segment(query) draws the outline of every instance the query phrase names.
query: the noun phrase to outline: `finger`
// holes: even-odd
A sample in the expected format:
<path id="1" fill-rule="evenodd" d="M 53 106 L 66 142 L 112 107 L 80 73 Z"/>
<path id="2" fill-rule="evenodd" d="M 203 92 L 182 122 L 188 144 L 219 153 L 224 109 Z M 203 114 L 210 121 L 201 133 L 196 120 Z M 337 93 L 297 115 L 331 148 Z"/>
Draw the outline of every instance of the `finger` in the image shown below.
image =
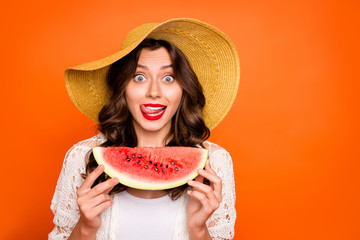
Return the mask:
<path id="1" fill-rule="evenodd" d="M 204 179 L 204 177 L 200 175 L 198 175 L 195 179 L 195 181 L 203 183 Z"/>
<path id="2" fill-rule="evenodd" d="M 79 190 L 83 191 L 84 190 L 90 189 L 93 184 L 98 177 L 102 174 L 104 170 L 104 166 L 103 165 L 99 165 L 95 170 L 88 175 L 82 184 L 79 188 Z"/>
<path id="3" fill-rule="evenodd" d="M 105 181 L 98 184 L 89 191 L 89 196 L 88 196 L 90 199 L 93 198 L 98 195 L 104 193 L 108 194 L 113 188 L 113 187 L 119 183 L 119 180 L 116 178 L 109 178 L 109 179 Z"/>
<path id="4" fill-rule="evenodd" d="M 199 174 L 205 177 L 210 181 L 213 183 L 219 183 L 221 182 L 221 178 L 217 176 L 217 173 L 212 169 L 210 165 L 209 160 L 207 160 L 205 166 L 205 170 L 203 169 L 199 169 Z"/>
<path id="5" fill-rule="evenodd" d="M 113 204 L 113 200 L 111 199 L 107 201 L 105 201 L 95 207 L 91 208 L 91 211 L 89 211 L 84 215 L 86 215 L 88 219 L 94 218 L 94 217 L 99 215 L 100 214 L 109 207 Z"/>
<path id="6" fill-rule="evenodd" d="M 209 161 L 209 158 L 206 162 L 204 169 L 202 169 L 202 170 L 206 169 L 205 170 L 210 172 L 212 174 L 217 175 L 215 171 L 212 169 Z M 206 180 L 209 180 L 211 186 L 213 187 L 213 182 L 208 179 Z"/>
<path id="7" fill-rule="evenodd" d="M 206 196 L 202 193 L 198 191 L 192 190 L 188 190 L 187 192 L 191 199 L 192 198 L 193 198 L 197 200 L 201 203 L 203 209 L 207 209 L 208 206 L 210 206 L 210 202 Z"/>
<path id="8" fill-rule="evenodd" d="M 220 201 L 222 200 L 222 182 L 221 178 L 217 176 L 215 172 L 213 173 L 208 170 L 199 169 L 199 171 L 198 171 L 201 176 L 205 177 L 212 183 L 214 190 Z"/>
<path id="9" fill-rule="evenodd" d="M 199 175 L 200 175 L 206 178 L 211 182 L 215 184 L 220 184 L 221 182 L 221 178 L 216 175 L 216 173 L 213 173 L 207 170 L 199 169 L 198 171 Z"/>
<path id="10" fill-rule="evenodd" d="M 188 184 L 193 187 L 193 191 L 198 191 L 205 195 L 208 199 L 209 201 L 212 205 L 214 210 L 216 210 L 219 206 L 219 205 L 222 200 L 222 198 L 216 195 L 212 187 L 209 186 L 205 184 L 194 181 L 189 181 Z"/>
<path id="11" fill-rule="evenodd" d="M 107 201 L 111 201 L 112 199 L 110 195 L 106 194 L 100 194 L 96 196 L 88 201 L 88 203 L 87 208 L 91 209 L 96 207 L 101 204 Z"/>
<path id="12" fill-rule="evenodd" d="M 209 159 L 206 161 L 205 168 L 205 170 L 207 170 L 213 173 L 213 174 L 217 174 L 216 173 L 212 168 L 210 164 Z"/>
<path id="13" fill-rule="evenodd" d="M 97 215 L 103 212 L 104 211 L 114 203 L 115 202 L 111 199 L 112 200 L 106 201 L 100 204 L 95 207 L 94 208 L 94 212 L 98 214 Z"/>
<path id="14" fill-rule="evenodd" d="M 203 206 L 202 208 L 206 213 L 211 214 L 220 207 L 220 203 L 216 198 L 214 195 L 210 198 L 203 193 L 199 191 L 195 190 L 191 190 L 187 192 L 190 196 L 196 198 Z"/>
<path id="15" fill-rule="evenodd" d="M 94 208 L 104 202 L 108 201 L 112 201 L 112 199 L 110 195 L 106 194 L 101 194 L 99 195 L 98 195 L 93 198 L 89 199 L 87 195 L 85 196 L 81 199 L 78 199 L 78 205 L 81 212 L 87 215 L 92 214 Z M 85 199 L 84 197 L 85 197 L 87 198 Z"/>
<path id="16" fill-rule="evenodd" d="M 188 181 L 188 183 L 191 187 L 192 186 L 194 191 L 198 191 L 202 193 L 211 201 L 218 201 L 217 196 L 215 194 L 213 188 L 209 186 L 199 182 L 195 181 Z"/>

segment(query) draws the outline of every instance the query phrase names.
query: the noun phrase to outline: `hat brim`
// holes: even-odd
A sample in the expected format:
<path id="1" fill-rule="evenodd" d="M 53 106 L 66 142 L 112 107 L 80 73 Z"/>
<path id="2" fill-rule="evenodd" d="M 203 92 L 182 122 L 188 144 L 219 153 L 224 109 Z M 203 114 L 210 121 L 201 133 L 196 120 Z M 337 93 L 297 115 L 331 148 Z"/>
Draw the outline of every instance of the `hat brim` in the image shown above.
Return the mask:
<path id="1" fill-rule="evenodd" d="M 235 99 L 238 88 L 240 76 L 240 66 L 238 54 L 234 45 L 230 39 L 222 32 L 216 28 L 208 24 L 195 19 L 184 18 L 172 19 L 159 24 L 158 23 L 144 24 L 130 32 L 125 39 L 120 50 L 114 54 L 102 59 L 76 66 L 65 71 L 65 77 L 66 87 L 70 97 L 75 106 L 84 114 L 96 122 L 98 122 L 98 114 L 111 95 L 106 85 L 106 75 L 110 65 L 128 54 L 135 48 L 146 38 L 162 39 L 171 42 L 184 53 L 197 76 L 203 88 L 206 100 L 206 104 L 203 112 L 203 116 L 206 124 L 210 130 L 214 129 L 226 115 L 230 109 Z"/>

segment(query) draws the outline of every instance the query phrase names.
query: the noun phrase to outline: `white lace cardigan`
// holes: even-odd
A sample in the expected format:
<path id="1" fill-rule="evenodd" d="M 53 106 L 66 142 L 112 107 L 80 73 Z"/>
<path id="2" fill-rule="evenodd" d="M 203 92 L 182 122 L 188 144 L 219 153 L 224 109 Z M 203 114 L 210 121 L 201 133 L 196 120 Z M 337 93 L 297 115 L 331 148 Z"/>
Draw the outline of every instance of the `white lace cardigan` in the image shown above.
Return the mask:
<path id="1" fill-rule="evenodd" d="M 83 181 L 80 173 L 85 173 L 86 160 L 85 156 L 91 148 L 104 142 L 105 140 L 101 133 L 91 138 L 80 142 L 75 145 L 67 152 L 51 204 L 51 209 L 54 214 L 53 223 L 56 225 L 49 235 L 49 239 L 67 239 L 75 226 L 80 216 L 76 198 L 76 190 L 79 188 Z M 222 192 L 223 199 L 219 207 L 207 221 L 208 230 L 213 239 L 232 239 L 234 236 L 234 226 L 236 217 L 235 204 L 235 192 L 233 166 L 231 158 L 228 152 L 216 144 L 206 141 L 204 145 L 209 151 L 209 157 L 211 166 L 222 180 L 223 184 Z M 114 201 L 113 205 L 107 209 L 102 214 L 102 224 L 97 233 L 97 239 L 105 240 L 118 240 L 117 234 L 118 216 L 118 205 L 117 194 L 112 196 Z M 185 192 L 180 199 L 180 204 L 176 219 L 176 223 L 172 239 L 175 240 L 185 240 L 189 239 L 187 224 L 186 208 L 188 200 L 188 196 Z"/>

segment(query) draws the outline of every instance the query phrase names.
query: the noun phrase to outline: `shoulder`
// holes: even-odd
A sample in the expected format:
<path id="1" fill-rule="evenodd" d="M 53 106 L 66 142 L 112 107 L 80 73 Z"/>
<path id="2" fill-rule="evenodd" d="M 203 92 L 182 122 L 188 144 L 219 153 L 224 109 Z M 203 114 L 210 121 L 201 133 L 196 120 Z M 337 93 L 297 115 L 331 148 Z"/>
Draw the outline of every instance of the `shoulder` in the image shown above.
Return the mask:
<path id="1" fill-rule="evenodd" d="M 92 148 L 98 146 L 103 143 L 105 139 L 102 134 L 98 134 L 98 135 L 92 137 L 81 141 L 75 144 L 67 151 L 64 162 L 64 167 L 67 166 L 80 165 L 78 164 L 85 165 L 86 156 Z"/>
<path id="2" fill-rule="evenodd" d="M 82 148 L 80 147 L 88 148 L 92 148 L 97 146 L 105 142 L 105 140 L 104 136 L 100 133 L 92 137 L 81 141 L 75 144 L 74 144 L 72 148 Z"/>
<path id="3" fill-rule="evenodd" d="M 102 134 L 99 134 L 92 137 L 81 141 L 75 144 L 69 149 L 68 154 L 75 151 L 75 152 L 83 150 L 89 150 L 93 148 L 94 147 L 98 146 L 104 142 L 105 142 L 105 139 Z"/>
<path id="4" fill-rule="evenodd" d="M 209 155 L 218 154 L 220 153 L 230 155 L 224 148 L 216 144 L 209 141 L 205 141 L 204 143 L 204 147 L 209 150 Z"/>
<path id="5" fill-rule="evenodd" d="M 207 141 L 204 142 L 204 146 L 209 152 L 209 158 L 210 164 L 213 168 L 215 167 L 219 168 L 226 167 L 232 167 L 232 160 L 230 155 L 228 151 L 227 151 L 222 147 L 214 143 Z"/>

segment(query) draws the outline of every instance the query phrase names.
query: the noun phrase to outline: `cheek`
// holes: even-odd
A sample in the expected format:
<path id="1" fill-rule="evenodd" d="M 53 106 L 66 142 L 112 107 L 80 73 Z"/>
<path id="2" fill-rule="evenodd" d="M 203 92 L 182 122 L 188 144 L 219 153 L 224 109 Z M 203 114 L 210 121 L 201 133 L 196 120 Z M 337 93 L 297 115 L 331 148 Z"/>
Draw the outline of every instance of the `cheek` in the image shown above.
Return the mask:
<path id="1" fill-rule="evenodd" d="M 137 102 L 136 93 L 135 93 L 132 91 L 125 91 L 125 97 L 127 106 L 131 114 L 134 115 L 135 107 Z"/>
<path id="2" fill-rule="evenodd" d="M 134 104 L 139 101 L 139 96 L 141 96 L 141 88 L 132 85 L 134 84 L 130 83 L 129 83 L 125 90 L 125 96 L 127 103 L 129 106 Z"/>
<path id="3" fill-rule="evenodd" d="M 125 91 L 125 97 L 126 103 L 128 106 L 131 105 L 132 100 L 131 93 L 130 95 L 128 91 Z"/>
<path id="4" fill-rule="evenodd" d="M 183 92 L 184 91 L 180 88 L 178 89 L 177 89 L 173 91 L 172 90 L 171 97 L 172 101 L 175 106 L 176 104 L 176 109 L 177 109 L 181 101 L 182 96 Z"/>

